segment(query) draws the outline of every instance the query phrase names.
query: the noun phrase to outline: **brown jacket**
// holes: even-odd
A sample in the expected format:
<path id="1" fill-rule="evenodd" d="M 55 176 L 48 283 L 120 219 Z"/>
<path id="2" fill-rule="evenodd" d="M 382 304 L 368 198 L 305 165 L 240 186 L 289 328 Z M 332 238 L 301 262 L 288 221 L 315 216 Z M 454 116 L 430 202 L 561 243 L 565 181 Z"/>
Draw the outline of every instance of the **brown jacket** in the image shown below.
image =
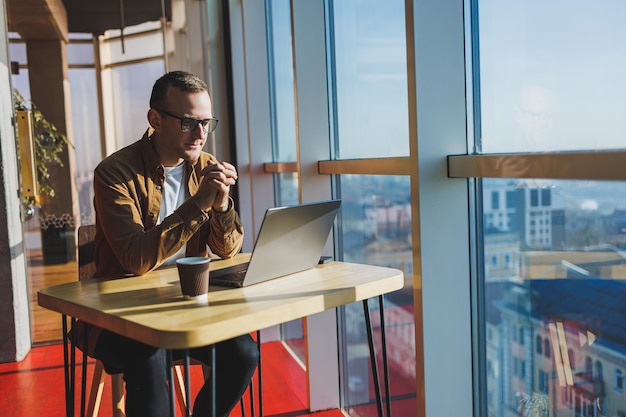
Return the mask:
<path id="1" fill-rule="evenodd" d="M 186 256 L 232 257 L 240 251 L 243 241 L 243 227 L 231 200 L 227 211 L 221 214 L 213 210 L 206 212 L 197 205 L 193 197 L 198 188 L 201 170 L 209 163 L 216 161 L 215 157 L 204 152 L 195 164 L 185 163 L 185 179 L 189 198 L 170 215 L 157 225 L 161 205 L 164 169 L 159 160 L 147 132 L 142 139 L 114 153 L 102 161 L 94 170 L 94 204 L 96 212 L 95 260 L 96 266 L 95 277 L 118 278 L 144 274 L 158 267 L 186 243 Z M 88 333 L 88 355 L 93 356 L 98 337 L 101 331 L 100 327 L 90 326 Z M 78 346 L 83 349 L 85 326 L 80 320 L 75 327 Z"/>
<path id="2" fill-rule="evenodd" d="M 161 205 L 164 169 L 159 160 L 147 132 L 143 138 L 111 155 L 100 163 L 94 171 L 94 203 L 96 214 L 96 272 L 95 277 L 120 277 L 130 275 L 141 275 L 158 267 L 186 243 L 186 256 L 217 256 L 223 258 L 230 258 L 241 250 L 243 239 L 243 227 L 231 201 L 229 209 L 223 213 L 201 210 L 193 198 L 189 198 L 174 212 L 157 225 Z M 217 161 L 213 155 L 203 152 L 196 164 L 185 163 L 185 177 L 189 197 L 197 192 L 201 170 L 208 164 Z"/>

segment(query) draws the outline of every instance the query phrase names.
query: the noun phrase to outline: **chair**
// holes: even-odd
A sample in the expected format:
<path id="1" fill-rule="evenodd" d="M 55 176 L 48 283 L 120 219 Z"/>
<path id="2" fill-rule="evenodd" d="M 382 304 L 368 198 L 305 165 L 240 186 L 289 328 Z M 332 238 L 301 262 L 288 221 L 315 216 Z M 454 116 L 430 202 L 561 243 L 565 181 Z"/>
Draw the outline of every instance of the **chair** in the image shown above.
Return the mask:
<path id="1" fill-rule="evenodd" d="M 95 237 L 96 229 L 95 225 L 81 225 L 78 229 L 78 275 L 80 281 L 92 278 L 96 271 L 94 255 L 95 251 Z M 105 384 L 107 374 L 101 361 L 97 359 L 90 388 L 86 411 L 87 417 L 97 417 Z M 125 417 L 124 390 L 124 383 L 121 374 L 110 374 L 111 382 L 113 417 Z M 177 400 L 182 415 L 185 415 L 186 407 L 186 397 L 182 366 L 177 363 L 174 367 L 174 383 Z M 192 360 L 190 364 L 202 366 L 204 378 L 208 378 L 208 367 L 203 363 Z M 254 416 L 254 403 L 253 390 L 252 384 L 250 388 L 251 396 L 251 408 Z M 246 416 L 243 396 L 241 402 L 242 415 Z M 257 332 L 257 344 L 260 352 L 260 332 Z M 260 417 L 263 417 L 261 397 L 259 401 Z M 259 360 L 259 389 L 261 389 L 261 382 L 260 377 L 261 365 Z"/>
<path id="2" fill-rule="evenodd" d="M 78 228 L 78 272 L 79 280 L 84 280 L 92 278 L 96 270 L 94 261 L 95 245 L 95 233 L 96 229 L 95 225 L 83 225 Z M 86 415 L 89 417 L 96 417 L 98 414 L 107 375 L 103 364 L 100 360 L 96 360 L 95 367 L 90 388 L 89 396 L 87 400 Z M 125 416 L 124 407 L 124 383 L 122 378 L 122 374 L 110 374 L 111 382 L 113 413 L 113 417 L 121 417 Z M 181 412 L 184 416 L 186 407 L 186 400 L 183 375 L 180 365 L 175 365 L 175 390 Z M 194 362 L 194 364 L 203 365 L 203 373 L 206 379 L 208 373 L 205 365 L 199 362 Z"/>

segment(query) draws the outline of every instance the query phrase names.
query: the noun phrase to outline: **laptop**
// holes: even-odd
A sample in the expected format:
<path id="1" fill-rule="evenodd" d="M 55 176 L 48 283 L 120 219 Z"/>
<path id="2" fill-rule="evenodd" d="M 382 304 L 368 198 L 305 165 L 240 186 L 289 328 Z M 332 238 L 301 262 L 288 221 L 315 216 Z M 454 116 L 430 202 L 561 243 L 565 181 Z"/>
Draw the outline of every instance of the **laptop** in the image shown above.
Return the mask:
<path id="1" fill-rule="evenodd" d="M 210 280 L 211 285 L 234 287 L 243 287 L 262 282 L 311 268 L 319 263 L 324 247 L 341 204 L 341 200 L 330 200 L 319 202 L 272 208 L 268 209 L 265 214 L 249 262 L 211 271 Z"/>

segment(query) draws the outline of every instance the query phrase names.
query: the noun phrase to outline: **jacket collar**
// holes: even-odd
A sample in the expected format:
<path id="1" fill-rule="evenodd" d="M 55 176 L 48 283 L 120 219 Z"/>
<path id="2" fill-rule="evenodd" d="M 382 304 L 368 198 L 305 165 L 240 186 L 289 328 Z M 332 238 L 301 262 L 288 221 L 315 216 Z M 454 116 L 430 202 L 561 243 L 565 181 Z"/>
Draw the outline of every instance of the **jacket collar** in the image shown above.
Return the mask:
<path id="1" fill-rule="evenodd" d="M 153 131 L 149 128 L 144 134 L 140 142 L 141 155 L 143 155 L 147 172 L 154 174 L 162 175 L 164 171 L 162 166 L 160 162 L 152 141 L 152 137 Z"/>
<path id="2" fill-rule="evenodd" d="M 148 172 L 158 177 L 164 177 L 164 168 L 160 162 L 158 155 L 155 149 L 152 137 L 153 133 L 152 129 L 147 129 L 140 141 L 141 154 L 144 156 L 146 167 Z M 200 160 L 205 156 L 201 155 L 200 159 L 194 163 L 185 160 L 185 177 L 188 182 L 190 179 L 190 175 L 195 172 L 195 167 Z M 197 180 L 195 180 L 196 185 L 192 188 L 197 188 Z"/>

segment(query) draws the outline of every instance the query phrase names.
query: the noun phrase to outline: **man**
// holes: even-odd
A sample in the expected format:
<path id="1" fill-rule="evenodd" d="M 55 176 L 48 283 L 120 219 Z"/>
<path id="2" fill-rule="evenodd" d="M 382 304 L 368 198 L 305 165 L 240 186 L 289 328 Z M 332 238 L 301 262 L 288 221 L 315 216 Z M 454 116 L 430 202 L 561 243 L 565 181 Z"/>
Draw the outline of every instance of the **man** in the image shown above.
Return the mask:
<path id="1" fill-rule="evenodd" d="M 160 266 L 174 263 L 176 258 L 184 256 L 208 256 L 231 257 L 241 250 L 244 230 L 229 193 L 237 178 L 236 167 L 226 162 L 218 162 L 214 156 L 202 151 L 209 133 L 217 126 L 206 84 L 194 75 L 179 70 L 164 75 L 154 83 L 147 116 L 151 129 L 138 141 L 104 159 L 94 171 L 94 204 L 96 212 L 96 277 L 116 277 L 141 275 Z M 165 351 L 100 329 L 90 332 L 90 347 L 95 342 L 93 356 L 103 361 L 106 367 L 123 372 L 126 385 L 126 416 L 131 417 L 156 417 L 169 416 L 166 359 Z M 217 416 L 226 416 L 237 403 L 247 388 L 258 362 L 258 349 L 250 336 L 246 335 L 216 344 L 217 376 Z M 194 402 L 194 416 L 208 416 L 210 388 L 206 382 Z M 206 363 L 209 359 L 209 348 L 191 349 L 191 357 Z"/>

